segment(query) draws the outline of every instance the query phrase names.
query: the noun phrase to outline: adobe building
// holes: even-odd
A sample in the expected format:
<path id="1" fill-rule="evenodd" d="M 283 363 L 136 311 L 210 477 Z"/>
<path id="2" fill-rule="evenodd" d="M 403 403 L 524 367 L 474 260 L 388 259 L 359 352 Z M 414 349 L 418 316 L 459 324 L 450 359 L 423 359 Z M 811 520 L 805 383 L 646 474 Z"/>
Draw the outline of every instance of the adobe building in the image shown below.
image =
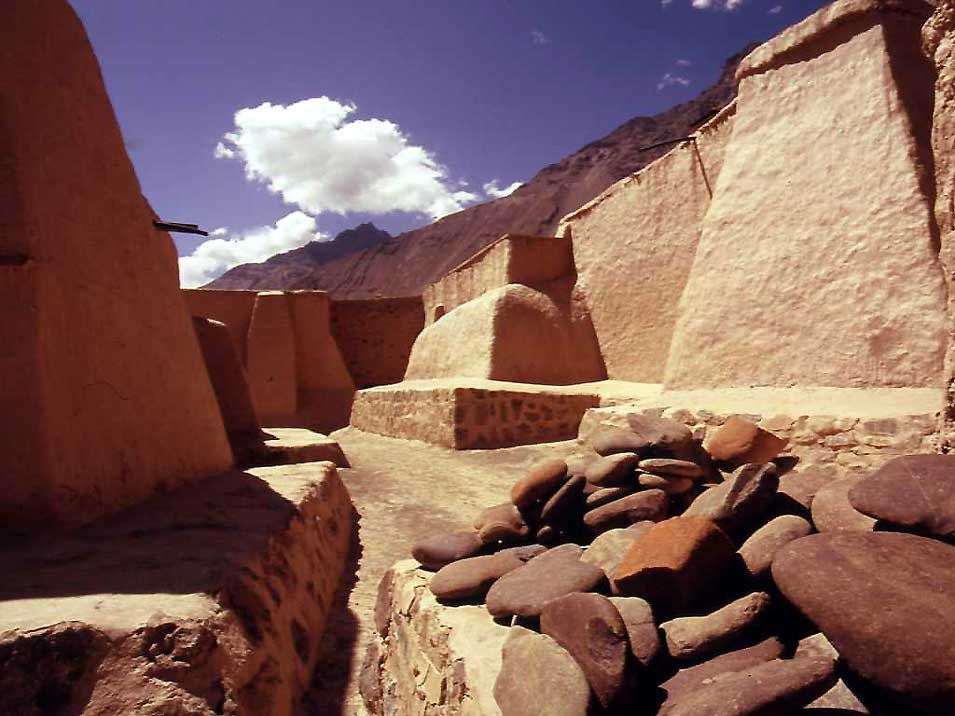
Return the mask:
<path id="1" fill-rule="evenodd" d="M 0 414 L 5 417 L 0 439 L 6 478 L 0 501 L 0 520 L 10 528 L 77 525 L 182 484 L 231 469 L 233 458 L 186 307 L 178 290 L 177 253 L 168 235 L 152 226 L 155 215 L 141 193 L 95 59 L 81 24 L 64 1 L 4 3 L 0 55 L 0 89 L 4 98 L 0 147 L 3 187 L 0 250 L 0 370 L 7 377 L 0 385 Z"/>
<path id="2" fill-rule="evenodd" d="M 158 230 L 129 160 L 93 52 L 79 19 L 65 0 L 9 0 L 0 5 L 0 213 L 0 438 L 5 480 L 0 500 L 0 572 L 0 714 L 233 713 L 293 715 L 321 654 L 321 639 L 348 561 L 355 527 L 354 509 L 334 463 L 315 460 L 314 445 L 264 445 L 269 462 L 301 462 L 237 471 L 230 438 L 260 433 L 239 354 L 226 324 L 192 319 L 179 289 L 176 252 L 168 234 Z M 308 301 L 292 301 L 290 326 L 305 312 L 322 312 Z M 315 390 L 315 376 L 304 368 L 295 389 Z M 318 340 L 312 326 L 305 327 L 302 350 L 313 351 Z"/>

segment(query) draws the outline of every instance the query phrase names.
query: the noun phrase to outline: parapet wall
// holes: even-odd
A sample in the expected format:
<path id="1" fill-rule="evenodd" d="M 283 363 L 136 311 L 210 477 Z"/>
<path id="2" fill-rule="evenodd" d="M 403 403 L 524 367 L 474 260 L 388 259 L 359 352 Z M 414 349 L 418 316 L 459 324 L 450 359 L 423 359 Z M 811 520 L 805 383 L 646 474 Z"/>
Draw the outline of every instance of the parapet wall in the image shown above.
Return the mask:
<path id="1" fill-rule="evenodd" d="M 141 500 L 155 492 L 231 468 L 233 456 L 186 308 L 179 291 L 175 248 L 169 236 L 152 225 L 155 215 L 145 200 L 131 164 L 91 46 L 75 12 L 63 0 L 5 0 L 0 25 L 0 293 L 0 452 L 3 456 L 4 487 L 0 502 L 0 525 L 15 529 L 76 525 Z"/>
<path id="2" fill-rule="evenodd" d="M 447 312 L 482 295 L 487 291 L 510 284 L 520 284 L 536 287 L 574 274 L 574 262 L 570 241 L 561 238 L 517 235 L 507 234 L 451 271 L 441 279 L 425 289 L 423 296 L 426 326 L 431 324 Z"/>
<path id="3" fill-rule="evenodd" d="M 336 300 L 331 302 L 331 329 L 355 384 L 358 389 L 400 382 L 404 377 L 413 343 L 424 326 L 424 311 L 421 297 L 409 297 L 356 300 Z"/>
<path id="4" fill-rule="evenodd" d="M 931 116 L 933 73 L 920 52 L 920 27 L 932 8 L 920 1 L 843 0 L 824 9 L 760 48 L 741 64 L 736 119 L 680 307 L 664 380 L 672 388 L 810 385 L 841 387 L 941 387 L 943 358 L 948 340 L 947 294 L 938 253 L 938 231 L 933 214 L 928 128 Z"/>
<path id="5" fill-rule="evenodd" d="M 610 379 L 640 382 L 661 382 L 677 315 L 677 307 L 696 255 L 702 218 L 708 209 L 734 119 L 735 105 L 730 105 L 696 132 L 695 141 L 684 143 L 642 170 L 614 184 L 595 199 L 562 219 L 557 235 L 571 237 L 579 290 L 585 297 Z"/>

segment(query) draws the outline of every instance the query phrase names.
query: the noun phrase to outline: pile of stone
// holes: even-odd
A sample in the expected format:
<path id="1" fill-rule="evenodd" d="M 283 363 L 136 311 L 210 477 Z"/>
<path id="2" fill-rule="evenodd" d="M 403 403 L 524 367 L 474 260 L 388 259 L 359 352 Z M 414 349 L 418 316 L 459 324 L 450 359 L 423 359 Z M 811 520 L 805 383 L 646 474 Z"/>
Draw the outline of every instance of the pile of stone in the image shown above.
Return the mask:
<path id="1" fill-rule="evenodd" d="M 513 485 L 509 502 L 483 510 L 470 529 L 420 540 L 411 551 L 424 568 L 435 572 L 429 585 L 444 604 L 483 603 L 495 618 L 511 626 L 493 696 L 505 716 L 538 714 L 657 713 L 667 715 L 813 713 L 955 714 L 955 545 L 955 456 L 923 455 L 897 458 L 869 476 L 837 480 L 796 469 L 782 452 L 786 442 L 739 417 L 731 418 L 703 444 L 677 421 L 631 414 L 628 428 L 603 428 L 591 438 L 592 453 L 539 463 Z"/>

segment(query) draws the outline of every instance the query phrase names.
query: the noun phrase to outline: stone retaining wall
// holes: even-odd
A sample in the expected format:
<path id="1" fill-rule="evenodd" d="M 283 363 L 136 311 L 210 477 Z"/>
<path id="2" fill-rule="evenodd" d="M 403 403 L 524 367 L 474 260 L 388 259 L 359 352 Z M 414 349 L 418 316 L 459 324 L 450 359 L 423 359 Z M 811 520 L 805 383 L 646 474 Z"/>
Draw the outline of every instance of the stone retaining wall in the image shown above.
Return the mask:
<path id="1" fill-rule="evenodd" d="M 332 463 L 313 463 L 232 473 L 195 483 L 97 523 L 72 536 L 0 551 L 4 580 L 0 592 L 0 712 L 6 714 L 70 713 L 91 716 L 125 713 L 175 713 L 184 716 L 208 716 L 225 713 L 293 716 L 319 661 L 321 639 L 334 594 L 347 564 L 355 522 L 348 495 Z"/>
<path id="2" fill-rule="evenodd" d="M 361 391 L 356 394 L 350 426 L 377 434 L 419 440 L 456 449 L 486 449 L 565 440 L 575 436 L 584 411 L 600 404 L 599 396 L 584 389 L 569 388 L 565 394 L 554 388 L 479 380 L 473 388 L 466 382 L 455 384 L 443 381 L 411 381 L 397 385 Z"/>
<path id="3" fill-rule="evenodd" d="M 440 605 L 428 588 L 429 575 L 419 570 L 417 562 L 406 560 L 398 563 L 384 575 L 379 590 L 375 613 L 377 633 L 369 647 L 361 678 L 361 693 L 371 714 L 395 716 L 454 714 L 461 716 L 500 716 L 500 710 L 493 696 L 494 684 L 501 666 L 501 650 L 509 632 L 508 627 L 496 623 L 483 606 L 458 606 L 451 608 Z"/>

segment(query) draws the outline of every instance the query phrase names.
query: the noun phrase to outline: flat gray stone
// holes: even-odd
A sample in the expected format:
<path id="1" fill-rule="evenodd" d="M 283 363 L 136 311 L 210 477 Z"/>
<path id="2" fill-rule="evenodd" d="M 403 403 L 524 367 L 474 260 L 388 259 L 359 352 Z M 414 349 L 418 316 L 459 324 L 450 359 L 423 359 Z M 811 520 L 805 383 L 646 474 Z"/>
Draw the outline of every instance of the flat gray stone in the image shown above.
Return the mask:
<path id="1" fill-rule="evenodd" d="M 491 555 L 483 555 L 459 560 L 442 567 L 431 580 L 430 589 L 440 600 L 461 600 L 484 596 L 493 583 L 502 576 L 515 569 L 547 549 L 541 545 L 531 545 L 510 548 Z"/>
<path id="2" fill-rule="evenodd" d="M 795 659 L 776 659 L 736 672 L 730 672 L 714 677 L 699 688 L 687 693 L 679 698 L 669 699 L 659 712 L 659 716 L 764 716 L 790 713 L 811 702 L 830 689 L 837 680 L 834 664 L 829 660 L 804 657 Z"/>
<path id="3" fill-rule="evenodd" d="M 627 527 L 641 521 L 650 521 L 657 522 L 665 519 L 669 503 L 666 493 L 660 490 L 651 489 L 635 493 L 586 512 L 583 519 L 584 523 L 594 535 L 614 528 Z"/>
<path id="4" fill-rule="evenodd" d="M 636 597 L 610 597 L 610 601 L 618 611 L 625 625 L 628 634 L 630 651 L 639 664 L 646 668 L 652 664 L 661 650 L 662 645 L 651 606 L 647 601 Z"/>
<path id="5" fill-rule="evenodd" d="M 743 671 L 758 665 L 780 658 L 785 650 L 782 644 L 776 637 L 771 637 L 753 646 L 717 656 L 700 664 L 682 669 L 660 686 L 667 696 L 662 708 L 664 709 L 703 687 L 714 678 L 722 674 Z"/>

